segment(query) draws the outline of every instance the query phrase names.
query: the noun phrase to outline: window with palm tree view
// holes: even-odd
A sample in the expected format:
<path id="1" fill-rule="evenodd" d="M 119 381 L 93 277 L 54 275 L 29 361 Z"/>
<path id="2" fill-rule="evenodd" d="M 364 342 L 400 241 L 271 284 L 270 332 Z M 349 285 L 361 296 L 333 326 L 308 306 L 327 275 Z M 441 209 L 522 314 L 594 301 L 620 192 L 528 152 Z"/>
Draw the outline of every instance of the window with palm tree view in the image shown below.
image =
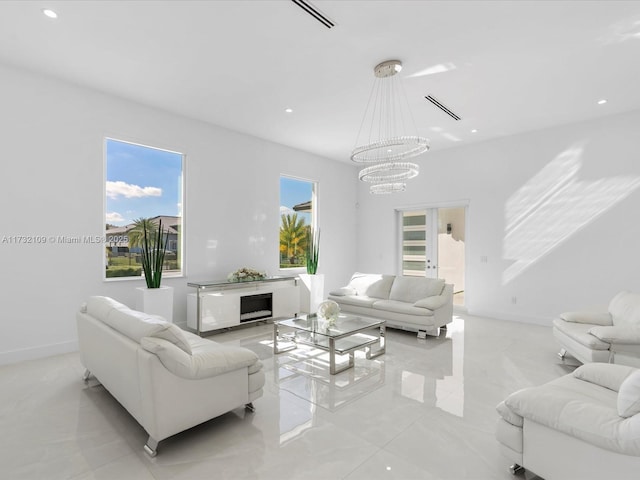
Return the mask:
<path id="1" fill-rule="evenodd" d="M 310 181 L 284 176 L 280 176 L 280 241 L 279 248 L 281 269 L 306 267 L 307 239 L 310 231 L 314 228 L 316 200 L 315 195 L 316 183 Z"/>
<path id="2" fill-rule="evenodd" d="M 162 243 L 166 242 L 163 270 L 163 274 L 174 275 L 182 274 L 182 257 L 183 253 L 182 232 L 183 178 L 183 154 L 116 140 L 107 138 L 105 142 L 106 179 L 105 186 L 105 278 L 139 277 L 143 274 L 141 261 L 145 229 L 147 233 L 148 244 L 152 246 L 161 226 Z"/>

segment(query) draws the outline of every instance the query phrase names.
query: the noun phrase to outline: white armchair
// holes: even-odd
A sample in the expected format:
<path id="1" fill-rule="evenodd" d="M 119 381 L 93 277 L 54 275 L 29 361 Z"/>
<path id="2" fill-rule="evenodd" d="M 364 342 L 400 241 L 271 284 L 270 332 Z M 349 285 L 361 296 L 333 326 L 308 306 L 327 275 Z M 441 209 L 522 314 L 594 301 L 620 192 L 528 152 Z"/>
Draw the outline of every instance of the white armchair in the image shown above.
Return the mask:
<path id="1" fill-rule="evenodd" d="M 618 294 L 611 300 L 607 312 L 565 312 L 553 321 L 553 330 L 554 336 L 561 346 L 560 357 L 564 358 L 567 352 L 582 363 L 597 362 L 607 362 L 640 367 L 640 294 L 623 291 Z"/>
<path id="2" fill-rule="evenodd" d="M 580 366 L 572 373 L 540 386 L 524 389 L 514 393 L 496 407 L 500 415 L 495 436 L 500 443 L 502 453 L 512 463 L 511 470 L 512 474 L 524 467 L 547 480 L 558 479 L 611 479 L 622 480 L 639 478 L 640 466 L 640 370 L 628 366 L 597 363 Z"/>

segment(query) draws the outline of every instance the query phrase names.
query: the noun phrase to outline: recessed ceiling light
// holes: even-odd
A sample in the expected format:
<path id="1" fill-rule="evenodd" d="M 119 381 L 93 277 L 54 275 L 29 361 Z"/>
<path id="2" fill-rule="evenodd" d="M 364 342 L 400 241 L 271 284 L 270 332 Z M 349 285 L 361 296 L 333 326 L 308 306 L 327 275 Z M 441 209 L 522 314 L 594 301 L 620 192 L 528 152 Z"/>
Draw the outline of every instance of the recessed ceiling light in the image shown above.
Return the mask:
<path id="1" fill-rule="evenodd" d="M 477 129 L 473 129 L 472 128 L 471 133 L 476 133 L 479 131 Z"/>
<path id="2" fill-rule="evenodd" d="M 607 100 L 606 99 L 602 99 L 597 102 L 599 105 L 606 104 L 607 102 Z"/>
<path id="3" fill-rule="evenodd" d="M 58 16 L 56 12 L 50 9 L 43 9 L 42 12 L 45 16 L 50 17 L 48 18 L 56 19 Z"/>
<path id="4" fill-rule="evenodd" d="M 290 108 L 286 108 L 285 111 L 287 113 L 291 113 L 294 111 Z"/>

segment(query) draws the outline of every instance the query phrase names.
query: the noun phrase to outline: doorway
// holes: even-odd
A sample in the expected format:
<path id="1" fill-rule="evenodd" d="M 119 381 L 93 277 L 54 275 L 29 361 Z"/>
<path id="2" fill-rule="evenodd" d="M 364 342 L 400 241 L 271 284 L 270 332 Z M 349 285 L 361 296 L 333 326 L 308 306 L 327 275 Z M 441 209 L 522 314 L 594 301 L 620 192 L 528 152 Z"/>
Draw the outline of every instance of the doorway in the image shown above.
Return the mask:
<path id="1" fill-rule="evenodd" d="M 465 274 L 465 226 L 466 206 L 453 206 L 451 207 L 424 208 L 399 211 L 401 239 L 400 267 L 399 271 L 404 276 L 416 276 L 432 278 L 441 278 L 454 285 L 454 305 L 464 306 Z"/>

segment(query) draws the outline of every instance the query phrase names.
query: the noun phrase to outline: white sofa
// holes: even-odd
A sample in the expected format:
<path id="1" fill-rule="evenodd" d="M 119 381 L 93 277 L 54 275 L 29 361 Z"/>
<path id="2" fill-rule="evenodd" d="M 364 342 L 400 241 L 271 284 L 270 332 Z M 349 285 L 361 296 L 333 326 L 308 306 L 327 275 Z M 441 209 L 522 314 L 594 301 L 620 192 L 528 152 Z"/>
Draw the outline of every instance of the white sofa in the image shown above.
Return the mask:
<path id="1" fill-rule="evenodd" d="M 444 280 L 419 277 L 409 277 L 379 274 L 369 274 L 355 272 L 347 286 L 330 292 L 328 298 L 338 303 L 343 312 L 385 319 L 388 326 L 418 332 L 419 337 L 425 334 L 439 336 L 439 329 L 452 321 L 453 309 L 453 285 L 446 284 Z"/>
<path id="2" fill-rule="evenodd" d="M 540 386 L 524 389 L 514 393 L 497 406 L 499 417 L 496 433 L 502 452 L 514 464 L 510 467 L 513 474 L 522 467 L 548 480 L 561 479 L 610 479 L 623 480 L 640 478 L 640 370 L 627 366 L 597 363 L 591 363 L 578 368 L 572 373 Z"/>
<path id="3" fill-rule="evenodd" d="M 555 338 L 562 347 L 560 355 L 563 359 L 567 352 L 583 363 L 596 362 L 608 362 L 640 367 L 640 294 L 624 291 L 617 294 L 610 302 L 606 312 L 565 312 L 553 321 L 553 333 Z"/>
<path id="4" fill-rule="evenodd" d="M 94 296 L 76 314 L 81 362 L 86 369 L 85 380 L 92 374 L 109 391 L 150 435 L 144 449 L 149 455 L 155 456 L 159 441 L 243 405 L 253 411 L 252 401 L 261 396 L 265 378 L 261 363 L 255 353 L 242 347 L 222 345 L 184 331 L 159 317 L 132 310 L 111 298 Z"/>

